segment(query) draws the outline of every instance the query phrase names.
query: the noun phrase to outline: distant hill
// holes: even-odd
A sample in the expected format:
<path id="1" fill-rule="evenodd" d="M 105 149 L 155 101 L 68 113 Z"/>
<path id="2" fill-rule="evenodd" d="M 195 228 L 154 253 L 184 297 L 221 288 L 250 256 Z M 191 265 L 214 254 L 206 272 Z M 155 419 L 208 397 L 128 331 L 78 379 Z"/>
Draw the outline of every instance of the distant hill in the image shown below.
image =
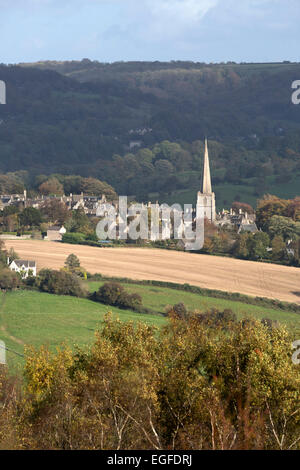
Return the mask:
<path id="1" fill-rule="evenodd" d="M 291 83 L 300 77 L 300 64 L 287 63 L 275 64 L 221 64 L 211 65 L 188 62 L 139 62 L 104 64 L 85 59 L 79 62 L 43 62 L 13 66 L 0 65 L 0 78 L 7 83 L 7 105 L 0 107 L 0 171 L 5 172 L 25 169 L 33 174 L 58 172 L 68 174 L 73 173 L 105 179 L 119 190 L 128 190 L 132 195 L 141 191 L 141 185 L 148 191 L 163 191 L 162 164 L 155 166 L 158 160 L 171 161 L 173 168 L 165 166 L 165 176 L 174 178 L 171 190 L 184 188 L 177 184 L 174 177 L 180 182 L 182 171 L 200 171 L 202 146 L 196 143 L 207 135 L 212 144 L 214 175 L 223 183 L 239 184 L 245 178 L 293 175 L 299 170 L 300 144 L 300 107 L 291 103 Z M 163 140 L 180 144 L 181 152 L 174 157 L 174 148 L 163 153 L 160 149 L 143 160 L 154 167 L 143 173 L 134 166 L 139 166 L 141 159 L 137 154 L 140 148 L 150 148 Z M 130 153 L 134 157 L 125 165 L 130 165 L 131 176 L 126 175 L 126 184 L 115 176 L 118 166 L 112 164 L 115 153 L 121 158 Z M 152 189 L 149 173 L 154 180 L 157 170 L 162 181 Z M 234 170 L 233 181 L 227 181 L 226 176 L 229 164 Z M 259 168 L 258 175 L 248 169 L 252 166 Z M 142 185 L 136 182 L 138 176 L 147 182 Z"/>

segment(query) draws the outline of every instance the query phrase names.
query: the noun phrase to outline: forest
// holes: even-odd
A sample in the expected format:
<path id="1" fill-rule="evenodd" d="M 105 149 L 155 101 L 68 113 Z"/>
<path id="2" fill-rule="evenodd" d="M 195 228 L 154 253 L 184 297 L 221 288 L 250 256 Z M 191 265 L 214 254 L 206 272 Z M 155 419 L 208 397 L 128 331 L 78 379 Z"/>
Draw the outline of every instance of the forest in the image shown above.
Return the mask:
<path id="1" fill-rule="evenodd" d="M 39 175 L 63 174 L 97 178 L 110 184 L 117 192 L 135 196 L 139 199 L 147 199 L 151 193 L 165 194 L 199 187 L 203 152 L 203 138 L 208 137 L 214 185 L 242 186 L 234 193 L 248 193 L 242 189 L 251 186 L 250 195 L 244 196 L 244 202 L 253 203 L 253 198 L 269 191 L 267 186 L 288 188 L 295 176 L 299 175 L 300 137 L 298 130 L 300 119 L 300 108 L 291 102 L 291 84 L 300 74 L 300 64 L 289 63 L 273 64 L 207 64 L 187 62 L 154 63 L 142 62 L 103 64 L 85 59 L 80 62 L 48 62 L 14 65 L 0 65 L 0 79 L 5 81 L 7 89 L 7 104 L 0 107 L 0 173 L 28 171 L 22 184 L 35 186 L 34 179 Z M 297 195 L 295 190 L 293 194 L 276 194 L 280 196 L 293 197 Z"/>

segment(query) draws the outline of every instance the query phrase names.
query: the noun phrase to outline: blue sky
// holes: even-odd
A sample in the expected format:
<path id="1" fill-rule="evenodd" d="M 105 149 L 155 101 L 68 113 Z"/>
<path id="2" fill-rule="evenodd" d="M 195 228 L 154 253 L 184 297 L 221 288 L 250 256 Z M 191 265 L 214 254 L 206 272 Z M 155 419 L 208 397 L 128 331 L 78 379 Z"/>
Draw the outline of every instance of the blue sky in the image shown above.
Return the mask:
<path id="1" fill-rule="evenodd" d="M 237 61 L 278 61 L 285 60 L 300 61 L 300 0 L 0 0 L 0 63 L 13 63 L 43 60 L 78 60 L 85 58 L 106 62 L 134 60 L 186 60 L 216 62 L 232 60 Z"/>

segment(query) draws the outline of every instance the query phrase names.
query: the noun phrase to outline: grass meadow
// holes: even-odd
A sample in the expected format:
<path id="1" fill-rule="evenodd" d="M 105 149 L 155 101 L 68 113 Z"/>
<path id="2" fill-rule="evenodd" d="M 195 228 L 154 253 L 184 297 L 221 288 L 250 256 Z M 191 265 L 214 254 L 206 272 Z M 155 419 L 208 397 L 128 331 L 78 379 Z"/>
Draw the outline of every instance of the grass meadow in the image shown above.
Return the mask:
<path id="1" fill-rule="evenodd" d="M 143 306 L 151 310 L 152 314 L 141 314 L 108 306 L 85 299 L 66 296 L 58 296 L 29 290 L 0 293 L 0 338 L 4 340 L 8 349 L 7 356 L 8 365 L 13 370 L 21 368 L 24 361 L 22 357 L 25 345 L 32 345 L 38 347 L 45 345 L 54 350 L 63 344 L 69 345 L 73 348 L 87 346 L 93 342 L 95 331 L 100 328 L 104 317 L 109 310 L 114 318 L 118 318 L 122 321 L 142 321 L 159 328 L 166 324 L 167 320 L 163 315 L 167 305 L 173 305 L 182 301 L 189 310 L 198 310 L 202 312 L 215 308 L 222 310 L 230 309 L 236 314 L 238 318 L 249 317 L 260 320 L 266 317 L 286 325 L 296 338 L 300 335 L 300 317 L 299 313 L 275 310 L 271 308 L 252 305 L 236 301 L 212 298 L 188 292 L 180 291 L 170 288 L 122 283 L 126 290 L 137 293 L 142 296 Z M 86 282 L 86 286 L 90 292 L 98 289 L 104 281 Z"/>

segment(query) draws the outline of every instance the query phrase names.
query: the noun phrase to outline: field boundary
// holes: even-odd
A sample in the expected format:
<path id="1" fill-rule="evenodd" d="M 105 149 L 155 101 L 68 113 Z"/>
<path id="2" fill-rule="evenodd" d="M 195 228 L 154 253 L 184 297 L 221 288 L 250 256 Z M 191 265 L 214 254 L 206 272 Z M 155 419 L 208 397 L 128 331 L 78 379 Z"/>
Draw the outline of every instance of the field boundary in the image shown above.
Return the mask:
<path id="1" fill-rule="evenodd" d="M 148 285 L 157 287 L 168 288 L 193 293 L 202 296 L 233 301 L 264 307 L 271 307 L 276 310 L 281 311 L 292 312 L 300 314 L 300 306 L 296 304 L 263 297 L 253 297 L 238 293 L 238 292 L 232 293 L 218 290 L 214 290 L 203 288 L 186 283 L 184 284 L 174 283 L 165 281 L 151 280 L 136 280 L 129 278 L 107 276 L 99 274 L 94 274 L 87 280 L 112 281 L 136 285 Z"/>

